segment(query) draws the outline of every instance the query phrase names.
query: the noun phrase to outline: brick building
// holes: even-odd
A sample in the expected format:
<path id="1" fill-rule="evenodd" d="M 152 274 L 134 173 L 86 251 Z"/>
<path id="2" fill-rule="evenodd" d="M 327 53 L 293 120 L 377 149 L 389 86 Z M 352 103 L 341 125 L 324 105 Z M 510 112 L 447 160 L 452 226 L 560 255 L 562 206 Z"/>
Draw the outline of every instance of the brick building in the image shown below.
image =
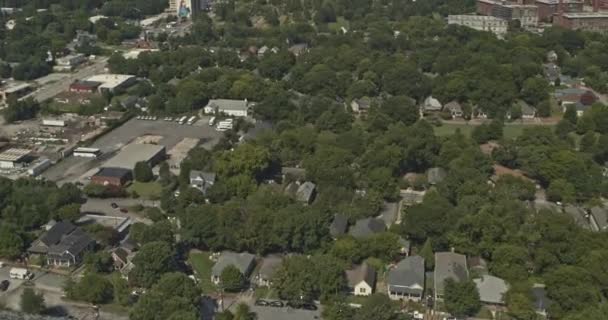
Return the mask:
<path id="1" fill-rule="evenodd" d="M 69 90 L 70 92 L 85 93 L 92 93 L 96 92 L 98 88 L 101 84 L 100 82 L 88 81 L 79 81 L 77 80 L 70 85 Z"/>
<path id="2" fill-rule="evenodd" d="M 535 0 L 535 4 L 538 8 L 538 17 L 539 21 L 547 22 L 551 22 L 553 20 L 553 16 L 559 12 L 559 0 Z M 582 12 L 584 4 L 583 1 L 575 0 L 564 0 L 562 6 L 564 12 L 572 13 L 577 12 Z"/>
<path id="3" fill-rule="evenodd" d="M 560 15 L 556 15 L 553 20 L 553 24 L 565 28 L 573 30 L 580 30 L 597 32 L 604 33 L 608 33 L 608 12 L 579 12 L 577 13 L 565 13 Z"/>
<path id="4" fill-rule="evenodd" d="M 121 187 L 123 186 L 132 179 L 132 171 L 127 169 L 119 168 L 104 168 L 91 177 L 91 183 L 107 186 Z"/>
<path id="5" fill-rule="evenodd" d="M 536 27 L 538 24 L 538 7 L 535 5 L 527 4 L 523 1 L 519 1 L 521 3 L 496 0 L 477 0 L 477 13 L 482 15 L 491 16 L 507 20 L 508 21 L 516 20 L 520 21 L 522 27 Z"/>

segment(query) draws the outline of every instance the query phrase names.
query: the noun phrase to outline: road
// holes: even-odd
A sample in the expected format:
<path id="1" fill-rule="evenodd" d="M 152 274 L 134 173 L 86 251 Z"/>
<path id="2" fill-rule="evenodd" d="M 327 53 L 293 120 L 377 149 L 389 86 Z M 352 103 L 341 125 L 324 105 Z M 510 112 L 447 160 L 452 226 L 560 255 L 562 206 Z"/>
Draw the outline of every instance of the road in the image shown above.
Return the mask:
<path id="1" fill-rule="evenodd" d="M 97 74 L 103 73 L 108 59 L 107 57 L 98 57 L 88 65 L 85 66 L 78 69 L 74 73 L 68 74 L 64 77 L 60 78 L 56 81 L 45 84 L 35 91 L 31 93 L 28 97 L 32 97 L 41 102 L 54 97 L 60 93 L 69 89 L 69 85 L 76 80 L 82 80 Z"/>

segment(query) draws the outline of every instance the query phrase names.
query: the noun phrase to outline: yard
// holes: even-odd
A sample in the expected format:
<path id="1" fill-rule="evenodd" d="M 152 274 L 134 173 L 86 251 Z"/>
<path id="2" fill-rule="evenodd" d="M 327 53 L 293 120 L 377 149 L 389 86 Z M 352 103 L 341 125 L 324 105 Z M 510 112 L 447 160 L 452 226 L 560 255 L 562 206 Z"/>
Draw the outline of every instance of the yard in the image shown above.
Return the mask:
<path id="1" fill-rule="evenodd" d="M 141 197 L 145 199 L 154 200 L 159 199 L 162 192 L 162 186 L 157 182 L 147 182 L 147 183 L 135 181 L 128 187 L 128 192 L 135 192 Z"/>
<path id="2" fill-rule="evenodd" d="M 211 281 L 211 272 L 214 262 L 209 259 L 211 252 L 199 251 L 190 251 L 188 261 L 194 270 L 196 275 L 200 280 L 199 284 L 204 294 L 213 293 L 216 289 L 215 286 Z"/>
<path id="3" fill-rule="evenodd" d="M 448 124 L 444 123 L 440 126 L 434 127 L 434 131 L 437 136 L 448 136 L 453 134 L 458 129 L 460 129 L 461 133 L 469 137 L 476 125 L 458 124 Z M 532 127 L 537 126 L 532 124 L 506 124 L 504 127 L 504 137 L 510 139 L 515 138 L 522 134 L 523 130 L 528 127 Z"/>

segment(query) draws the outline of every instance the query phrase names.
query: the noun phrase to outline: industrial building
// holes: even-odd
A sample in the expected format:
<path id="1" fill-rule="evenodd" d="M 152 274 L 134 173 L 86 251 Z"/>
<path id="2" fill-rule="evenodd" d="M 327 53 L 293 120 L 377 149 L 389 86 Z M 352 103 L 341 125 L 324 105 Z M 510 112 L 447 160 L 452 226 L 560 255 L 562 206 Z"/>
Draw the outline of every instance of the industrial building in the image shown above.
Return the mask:
<path id="1" fill-rule="evenodd" d="M 31 85 L 27 83 L 16 82 L 10 81 L 12 82 L 4 82 L 0 88 L 0 107 L 5 106 L 10 98 L 20 98 L 30 93 L 33 89 Z"/>
<path id="2" fill-rule="evenodd" d="M 448 15 L 448 24 L 454 24 L 468 27 L 476 30 L 483 31 L 488 31 L 493 33 L 499 36 L 505 35 L 508 31 L 508 21 L 503 19 L 491 16 L 469 15 Z"/>
<path id="3" fill-rule="evenodd" d="M 101 185 L 108 186 L 121 187 L 131 181 L 133 176 L 132 174 L 132 170 L 129 169 L 105 167 L 101 169 L 95 174 L 91 178 L 91 183 Z"/>
<path id="4" fill-rule="evenodd" d="M 477 0 L 477 13 L 486 16 L 492 16 L 510 21 L 515 20 L 519 21 L 523 28 L 538 27 L 538 7 L 535 5 L 523 4 L 497 0 Z"/>
<path id="5" fill-rule="evenodd" d="M 47 158 L 41 158 L 34 162 L 28 169 L 28 174 L 33 177 L 35 177 L 39 175 L 51 166 L 52 164 L 51 160 Z"/>
<path id="6" fill-rule="evenodd" d="M 97 158 L 101 153 L 100 149 L 94 148 L 90 148 L 78 147 L 80 148 L 76 148 L 73 152 L 73 156 L 78 157 L 93 158 Z"/>
<path id="7" fill-rule="evenodd" d="M 559 0 L 558 13 L 554 16 L 553 25 L 558 26 L 572 30 L 579 30 L 606 33 L 608 32 L 608 12 L 599 11 L 604 7 L 608 5 L 605 0 L 592 0 L 592 12 L 566 12 L 563 0 Z"/>
<path id="8" fill-rule="evenodd" d="M 208 114 L 216 114 L 214 113 L 224 114 L 228 116 L 241 117 L 247 117 L 251 111 L 251 107 L 250 103 L 246 100 L 214 99 L 209 101 L 208 105 L 204 107 L 204 112 Z"/>
<path id="9" fill-rule="evenodd" d="M 69 90 L 70 92 L 81 93 L 92 93 L 96 92 L 101 84 L 100 82 L 84 81 L 77 80 L 70 84 Z"/>
<path id="10" fill-rule="evenodd" d="M 128 145 L 127 145 L 115 156 L 103 165 L 104 168 L 120 168 L 132 170 L 135 168 L 136 163 L 141 162 L 147 162 L 152 167 L 166 158 L 166 151 L 164 146 L 149 144 L 141 144 L 133 143 Z"/>
<path id="11" fill-rule="evenodd" d="M 553 20 L 553 16 L 559 12 L 560 0 L 536 0 L 535 4 L 538 8 L 538 17 L 539 21 L 546 22 L 550 22 Z M 582 12 L 584 4 L 583 1 L 573 0 L 564 0 L 562 4 L 562 9 L 566 12 L 572 13 L 575 12 Z"/>
<path id="12" fill-rule="evenodd" d="M 125 89 L 132 85 L 136 82 L 136 77 L 131 75 L 113 74 L 99 74 L 86 79 L 87 82 L 92 83 L 99 83 L 97 90 L 99 93 L 103 93 L 105 91 L 110 92 L 114 92 L 121 89 Z"/>
<path id="13" fill-rule="evenodd" d="M 31 151 L 27 149 L 22 149 L 12 148 L 6 150 L 0 154 L 0 168 L 6 169 L 19 168 L 26 166 L 30 159 L 29 156 Z"/>

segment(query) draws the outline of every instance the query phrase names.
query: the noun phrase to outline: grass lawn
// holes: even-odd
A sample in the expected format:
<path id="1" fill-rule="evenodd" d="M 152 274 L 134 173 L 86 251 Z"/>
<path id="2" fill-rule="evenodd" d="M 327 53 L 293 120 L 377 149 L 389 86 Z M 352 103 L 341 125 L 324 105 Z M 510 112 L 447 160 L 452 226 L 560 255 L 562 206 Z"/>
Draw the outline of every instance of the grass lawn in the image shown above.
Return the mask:
<path id="1" fill-rule="evenodd" d="M 259 287 L 255 289 L 254 293 L 254 297 L 257 299 L 278 299 L 278 292 L 274 289 L 266 287 Z"/>
<path id="2" fill-rule="evenodd" d="M 162 186 L 157 182 L 148 182 L 146 183 L 135 181 L 128 187 L 128 191 L 131 192 L 135 191 L 139 196 L 145 199 L 159 199 L 162 191 Z"/>
<path id="3" fill-rule="evenodd" d="M 211 281 L 211 272 L 214 262 L 209 259 L 210 252 L 190 252 L 188 260 L 193 269 L 200 280 L 199 284 L 204 294 L 213 293 L 216 289 L 215 286 Z"/>
<path id="4" fill-rule="evenodd" d="M 445 124 L 445 123 L 438 127 L 434 127 L 434 131 L 437 136 L 448 136 L 453 134 L 458 129 L 460 129 L 461 133 L 469 137 L 475 127 L 474 125 L 458 124 Z M 532 127 L 535 125 L 523 124 L 508 124 L 504 126 L 504 137 L 510 139 L 515 138 L 521 135 L 524 129 L 528 127 Z"/>

